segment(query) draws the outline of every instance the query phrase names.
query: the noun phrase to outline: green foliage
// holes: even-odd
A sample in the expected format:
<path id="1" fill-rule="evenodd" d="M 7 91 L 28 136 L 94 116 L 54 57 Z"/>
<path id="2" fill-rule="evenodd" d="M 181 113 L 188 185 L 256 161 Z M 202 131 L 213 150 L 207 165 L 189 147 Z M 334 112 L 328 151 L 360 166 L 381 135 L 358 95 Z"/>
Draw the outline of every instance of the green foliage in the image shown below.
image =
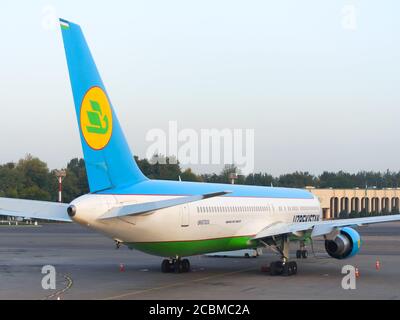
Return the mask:
<path id="1" fill-rule="evenodd" d="M 137 158 L 135 158 L 139 167 L 143 171 L 144 175 L 151 179 L 164 180 L 179 180 L 179 176 L 182 174 L 179 162 L 174 158 L 167 157 L 160 155 L 154 155 L 150 161 L 146 159 L 140 160 Z"/>
<path id="2" fill-rule="evenodd" d="M 181 176 L 181 180 L 184 181 L 201 182 L 201 177 L 197 176 L 194 172 L 193 174 L 192 170 L 189 168 L 182 172 Z"/>
<path id="3" fill-rule="evenodd" d="M 20 160 L 16 163 L 9 163 L 0 166 L 0 196 L 6 197 L 27 199 L 53 201 L 58 200 L 58 182 L 55 176 L 54 170 L 50 172 L 46 163 L 28 154 L 25 158 Z M 83 159 L 72 159 L 68 164 L 66 170 L 67 174 L 63 182 L 63 202 L 69 202 L 79 196 L 88 192 L 88 187 L 85 167 Z"/>
<path id="4" fill-rule="evenodd" d="M 15 168 L 17 166 L 13 163 L 9 163 L 0 166 L 0 196 L 6 197 L 17 198 L 18 196 L 18 191 L 23 187 L 24 179 L 23 173 Z"/>
<path id="5" fill-rule="evenodd" d="M 0 195 L 6 197 L 43 200 L 51 200 L 51 194 L 49 186 L 50 174 L 46 163 L 43 162 L 37 158 L 35 158 L 28 154 L 24 159 L 19 160 L 17 164 L 10 163 L 0 166 Z"/>
<path id="6" fill-rule="evenodd" d="M 276 179 L 271 175 L 264 173 L 257 173 L 253 174 L 249 174 L 249 175 L 245 177 L 245 183 L 243 184 L 249 185 L 268 186 L 276 186 L 278 183 L 277 179 Z"/>
<path id="7" fill-rule="evenodd" d="M 230 165 L 225 165 L 225 166 L 220 175 L 219 183 L 226 183 L 228 184 L 232 182 L 231 179 L 231 175 L 234 174 L 239 175 L 240 172 L 236 166 L 232 164 L 228 164 Z M 241 184 L 240 182 L 236 181 L 234 183 Z"/>
<path id="8" fill-rule="evenodd" d="M 360 213 L 358 212 L 352 211 L 349 215 L 348 217 L 351 218 L 359 218 L 360 217 Z"/>
<path id="9" fill-rule="evenodd" d="M 294 173 L 281 175 L 279 178 L 279 185 L 281 186 L 297 188 L 303 188 L 307 186 L 314 186 L 316 178 L 307 172 L 297 172 L 297 171 Z"/>
<path id="10" fill-rule="evenodd" d="M 18 197 L 24 199 L 43 200 L 51 200 L 51 198 L 50 193 L 42 189 L 39 186 L 35 185 L 31 185 L 33 186 L 26 187 L 19 191 Z"/>
<path id="11" fill-rule="evenodd" d="M 354 175 L 340 171 L 336 173 L 332 172 L 328 172 L 324 171 L 316 180 L 316 185 L 321 188 L 353 188 L 357 186 L 357 182 L 354 176 Z"/>
<path id="12" fill-rule="evenodd" d="M 63 181 L 63 201 L 70 202 L 74 199 L 80 196 L 89 192 L 89 188 L 88 184 L 86 171 L 85 164 L 83 159 L 73 158 L 67 165 L 66 172 L 66 176 Z"/>

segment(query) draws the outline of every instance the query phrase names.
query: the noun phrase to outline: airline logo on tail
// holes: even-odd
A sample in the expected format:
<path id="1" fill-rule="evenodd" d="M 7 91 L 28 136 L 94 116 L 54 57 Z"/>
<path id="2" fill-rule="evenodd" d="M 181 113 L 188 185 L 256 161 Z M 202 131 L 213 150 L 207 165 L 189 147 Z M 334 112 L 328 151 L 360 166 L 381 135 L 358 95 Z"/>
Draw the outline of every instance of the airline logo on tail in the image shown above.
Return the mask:
<path id="1" fill-rule="evenodd" d="M 93 149 L 100 150 L 104 148 L 108 143 L 112 134 L 112 114 L 111 107 L 106 94 L 100 87 L 93 87 L 88 90 L 83 99 L 80 111 L 80 128 L 87 145 Z"/>

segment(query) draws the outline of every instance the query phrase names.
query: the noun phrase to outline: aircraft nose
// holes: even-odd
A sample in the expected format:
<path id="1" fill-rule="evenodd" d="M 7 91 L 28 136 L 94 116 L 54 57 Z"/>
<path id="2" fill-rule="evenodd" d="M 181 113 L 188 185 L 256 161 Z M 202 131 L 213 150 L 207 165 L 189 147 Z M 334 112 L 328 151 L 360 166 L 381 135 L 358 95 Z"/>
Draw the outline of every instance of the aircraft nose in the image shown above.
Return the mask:
<path id="1" fill-rule="evenodd" d="M 75 216 L 76 212 L 76 207 L 73 205 L 71 205 L 67 208 L 67 212 L 68 214 L 71 218 Z"/>

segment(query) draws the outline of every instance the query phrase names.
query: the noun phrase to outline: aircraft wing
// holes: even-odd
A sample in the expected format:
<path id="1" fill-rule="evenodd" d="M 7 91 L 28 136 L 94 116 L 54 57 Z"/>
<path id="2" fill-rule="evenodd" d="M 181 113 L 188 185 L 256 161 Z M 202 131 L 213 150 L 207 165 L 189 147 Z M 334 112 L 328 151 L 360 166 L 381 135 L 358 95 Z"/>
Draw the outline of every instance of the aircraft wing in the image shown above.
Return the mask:
<path id="1" fill-rule="evenodd" d="M 27 218 L 41 219 L 58 221 L 71 222 L 71 220 L 67 213 L 68 204 L 52 202 L 43 201 L 27 200 L 8 198 L 4 198 L 0 197 L 0 215 L 7 216 L 13 216 Z"/>
<path id="2" fill-rule="evenodd" d="M 105 214 L 98 218 L 101 220 L 106 219 L 116 218 L 126 216 L 132 216 L 139 215 L 162 209 L 163 209 L 202 200 L 214 197 L 222 196 L 231 193 L 228 191 L 224 191 L 220 192 L 216 192 L 207 194 L 190 196 L 180 197 L 179 198 L 150 202 L 120 206 L 112 209 Z"/>
<path id="3" fill-rule="evenodd" d="M 335 228 L 349 226 L 359 226 L 380 223 L 395 221 L 400 221 L 400 215 L 388 215 L 386 216 L 381 216 L 361 218 L 346 219 L 330 220 L 326 221 L 304 222 L 294 222 L 288 223 L 282 222 L 278 222 L 270 225 L 261 230 L 253 239 L 260 239 L 285 234 L 291 234 L 296 232 L 307 231 L 312 230 L 311 237 L 315 237 L 325 235 L 331 233 Z"/>

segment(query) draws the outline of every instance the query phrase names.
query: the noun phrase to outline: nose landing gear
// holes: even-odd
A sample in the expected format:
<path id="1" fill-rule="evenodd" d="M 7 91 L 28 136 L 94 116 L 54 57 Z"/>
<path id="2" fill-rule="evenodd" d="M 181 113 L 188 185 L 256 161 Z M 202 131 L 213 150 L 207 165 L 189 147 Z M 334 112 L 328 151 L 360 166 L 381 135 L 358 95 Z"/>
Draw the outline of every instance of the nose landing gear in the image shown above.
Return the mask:
<path id="1" fill-rule="evenodd" d="M 270 264 L 270 275 L 273 276 L 283 275 L 284 276 L 291 276 L 297 274 L 297 263 L 294 261 L 282 262 L 284 261 L 275 261 Z"/>
<path id="2" fill-rule="evenodd" d="M 121 242 L 117 240 L 115 240 L 115 246 L 117 250 L 120 249 L 121 245 Z"/>
<path id="3" fill-rule="evenodd" d="M 174 259 L 167 259 L 163 260 L 161 267 L 161 271 L 164 273 L 186 273 L 190 272 L 191 268 L 190 263 L 188 259 L 183 259 L 182 261 L 179 257 Z"/>

